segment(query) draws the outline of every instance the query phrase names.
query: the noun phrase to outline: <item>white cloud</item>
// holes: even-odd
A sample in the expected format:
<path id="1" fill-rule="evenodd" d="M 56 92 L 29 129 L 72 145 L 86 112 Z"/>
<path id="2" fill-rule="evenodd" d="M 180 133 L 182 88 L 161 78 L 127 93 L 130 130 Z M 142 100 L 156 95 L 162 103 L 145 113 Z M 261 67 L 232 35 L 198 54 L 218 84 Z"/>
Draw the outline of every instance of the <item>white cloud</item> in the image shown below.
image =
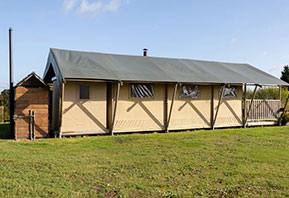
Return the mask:
<path id="1" fill-rule="evenodd" d="M 266 51 L 264 51 L 263 54 L 265 56 L 269 55 L 270 54 Z"/>
<path id="2" fill-rule="evenodd" d="M 95 15 L 100 14 L 106 12 L 110 12 L 117 11 L 121 6 L 121 5 L 129 3 L 129 0 L 96 0 L 92 1 L 84 0 L 64 0 L 63 5 L 63 9 L 65 13 L 71 12 L 72 10 L 76 10 L 78 13 L 83 14 L 91 14 Z"/>
<path id="3" fill-rule="evenodd" d="M 286 56 L 282 56 L 281 59 L 289 59 L 289 55 L 284 55 Z"/>
<path id="4" fill-rule="evenodd" d="M 63 9 L 65 12 L 66 13 L 67 13 L 73 10 L 76 5 L 76 3 L 79 1 L 77 0 L 64 0 L 63 5 Z"/>
<path id="5" fill-rule="evenodd" d="M 273 72 L 280 71 L 283 69 L 284 65 L 287 65 L 285 64 L 282 64 L 274 66 L 269 69 L 269 72 Z"/>

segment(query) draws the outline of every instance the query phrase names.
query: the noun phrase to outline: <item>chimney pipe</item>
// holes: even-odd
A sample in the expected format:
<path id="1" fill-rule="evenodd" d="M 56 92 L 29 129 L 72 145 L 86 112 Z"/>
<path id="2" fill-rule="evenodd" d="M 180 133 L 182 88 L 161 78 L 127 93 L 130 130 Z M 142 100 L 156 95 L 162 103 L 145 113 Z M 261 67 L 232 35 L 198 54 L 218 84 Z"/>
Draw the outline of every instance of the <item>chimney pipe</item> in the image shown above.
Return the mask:
<path id="1" fill-rule="evenodd" d="M 12 31 L 13 31 L 11 27 L 9 29 L 9 81 L 10 81 L 9 85 L 10 90 L 9 91 L 9 100 L 10 118 L 10 133 L 11 137 L 16 139 L 14 118 L 14 94 L 13 77 L 13 56 L 12 39 Z"/>
<path id="2" fill-rule="evenodd" d="M 143 56 L 147 56 L 147 53 L 148 49 L 144 48 L 143 51 Z"/>

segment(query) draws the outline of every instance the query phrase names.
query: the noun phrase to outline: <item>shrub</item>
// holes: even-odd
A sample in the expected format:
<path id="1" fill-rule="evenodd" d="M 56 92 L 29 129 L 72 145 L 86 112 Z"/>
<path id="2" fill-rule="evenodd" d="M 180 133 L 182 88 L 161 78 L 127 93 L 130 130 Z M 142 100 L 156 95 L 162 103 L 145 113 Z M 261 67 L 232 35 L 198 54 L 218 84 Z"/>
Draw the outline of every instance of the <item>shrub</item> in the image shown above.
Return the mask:
<path id="1" fill-rule="evenodd" d="M 283 115 L 282 123 L 281 121 L 282 125 L 286 125 L 287 122 L 289 122 L 289 112 L 288 111 L 284 113 L 286 114 Z"/>

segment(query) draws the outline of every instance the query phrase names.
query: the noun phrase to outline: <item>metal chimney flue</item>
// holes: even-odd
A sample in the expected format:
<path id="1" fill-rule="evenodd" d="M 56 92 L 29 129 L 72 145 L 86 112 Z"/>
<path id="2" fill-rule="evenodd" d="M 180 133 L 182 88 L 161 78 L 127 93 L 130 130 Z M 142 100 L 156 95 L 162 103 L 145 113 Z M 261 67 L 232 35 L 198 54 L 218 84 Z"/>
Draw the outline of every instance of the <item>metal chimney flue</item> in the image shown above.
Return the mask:
<path id="1" fill-rule="evenodd" d="M 9 29 L 9 82 L 10 80 L 9 86 L 10 90 L 9 91 L 9 100 L 10 118 L 10 133 L 11 137 L 16 139 L 14 118 L 14 97 L 15 97 L 14 93 L 13 76 L 13 54 L 12 37 L 12 31 L 13 31 L 11 27 Z"/>
<path id="2" fill-rule="evenodd" d="M 143 56 L 147 56 L 147 53 L 148 49 L 144 48 L 143 51 Z"/>

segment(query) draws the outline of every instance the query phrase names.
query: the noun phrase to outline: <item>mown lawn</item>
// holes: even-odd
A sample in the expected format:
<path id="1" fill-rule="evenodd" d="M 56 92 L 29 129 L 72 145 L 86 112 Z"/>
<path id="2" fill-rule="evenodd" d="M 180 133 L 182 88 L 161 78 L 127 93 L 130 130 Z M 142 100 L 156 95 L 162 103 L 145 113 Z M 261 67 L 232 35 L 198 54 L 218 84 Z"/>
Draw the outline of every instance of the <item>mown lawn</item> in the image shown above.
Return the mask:
<path id="1" fill-rule="evenodd" d="M 134 134 L 130 135 L 93 137 L 87 138 L 53 139 L 40 140 L 33 142 L 16 142 L 4 140 L 0 140 L 0 197 L 14 196 L 19 197 L 38 197 L 42 196 L 49 197 L 190 197 L 194 196 L 215 197 L 289 197 L 289 127 L 269 127 L 267 128 L 235 129 L 208 131 L 200 131 L 164 134 Z"/>

